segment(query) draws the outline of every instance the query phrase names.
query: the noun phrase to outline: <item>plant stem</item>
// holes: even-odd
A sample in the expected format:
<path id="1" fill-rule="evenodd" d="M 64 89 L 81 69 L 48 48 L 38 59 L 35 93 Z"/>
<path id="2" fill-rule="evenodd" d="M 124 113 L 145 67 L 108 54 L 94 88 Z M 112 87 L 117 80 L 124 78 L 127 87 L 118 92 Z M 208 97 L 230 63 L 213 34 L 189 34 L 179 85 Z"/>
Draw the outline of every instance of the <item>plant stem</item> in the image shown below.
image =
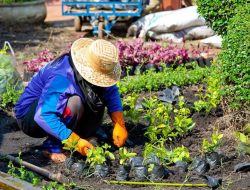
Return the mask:
<path id="1" fill-rule="evenodd" d="M 190 184 L 174 183 L 163 183 L 147 182 L 143 182 L 127 181 L 107 181 L 107 183 L 114 184 L 118 184 L 133 185 L 147 185 L 162 186 L 173 186 L 178 187 L 182 186 L 187 187 L 208 187 L 208 184 Z"/>

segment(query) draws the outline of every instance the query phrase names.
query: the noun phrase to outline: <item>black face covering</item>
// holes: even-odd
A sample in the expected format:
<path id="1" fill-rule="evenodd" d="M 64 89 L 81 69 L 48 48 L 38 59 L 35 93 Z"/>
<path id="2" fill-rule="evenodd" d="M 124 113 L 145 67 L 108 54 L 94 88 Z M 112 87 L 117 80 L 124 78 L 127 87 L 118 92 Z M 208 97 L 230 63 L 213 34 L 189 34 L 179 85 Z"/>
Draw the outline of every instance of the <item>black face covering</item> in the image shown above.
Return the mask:
<path id="1" fill-rule="evenodd" d="M 69 53 L 69 62 L 71 66 L 74 73 L 75 79 L 79 86 L 81 90 L 85 97 L 85 100 L 88 106 L 92 112 L 97 114 L 98 113 L 103 110 L 104 105 L 100 97 L 103 93 L 104 88 L 96 86 L 90 83 L 83 78 L 77 70 L 74 65 L 73 62 L 71 55 L 71 53 Z"/>

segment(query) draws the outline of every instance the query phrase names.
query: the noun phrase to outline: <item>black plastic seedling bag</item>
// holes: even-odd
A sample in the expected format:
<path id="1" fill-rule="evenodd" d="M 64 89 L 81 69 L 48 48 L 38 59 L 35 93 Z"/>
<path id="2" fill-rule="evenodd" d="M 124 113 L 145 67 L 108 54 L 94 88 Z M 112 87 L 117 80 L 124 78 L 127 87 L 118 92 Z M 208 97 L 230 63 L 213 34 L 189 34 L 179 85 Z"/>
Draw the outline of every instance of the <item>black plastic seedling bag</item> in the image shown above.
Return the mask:
<path id="1" fill-rule="evenodd" d="M 148 175 L 148 170 L 146 166 L 138 166 L 133 168 L 135 177 L 136 180 L 141 181 L 146 180 Z"/>
<path id="2" fill-rule="evenodd" d="M 109 169 L 107 165 L 96 165 L 94 173 L 95 176 L 100 177 L 106 177 L 109 173 Z"/>
<path id="3" fill-rule="evenodd" d="M 116 180 L 119 181 L 126 181 L 128 179 L 130 170 L 130 166 L 120 165 L 117 171 L 116 176 Z"/>

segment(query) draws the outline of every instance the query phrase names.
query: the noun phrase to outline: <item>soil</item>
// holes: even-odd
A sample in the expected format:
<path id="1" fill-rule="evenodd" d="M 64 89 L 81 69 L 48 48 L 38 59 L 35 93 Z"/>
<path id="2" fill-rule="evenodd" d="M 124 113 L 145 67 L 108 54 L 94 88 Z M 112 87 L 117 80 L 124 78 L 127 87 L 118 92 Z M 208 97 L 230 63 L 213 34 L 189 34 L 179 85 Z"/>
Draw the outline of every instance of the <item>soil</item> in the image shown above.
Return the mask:
<path id="1" fill-rule="evenodd" d="M 115 180 L 115 173 L 118 166 L 118 162 L 112 162 L 110 176 L 103 179 L 95 177 L 80 177 L 73 172 L 68 171 L 64 164 L 56 164 L 45 158 L 41 152 L 41 145 L 45 138 L 37 139 L 28 137 L 19 130 L 12 111 L 6 108 L 5 110 L 0 110 L 0 152 L 17 156 L 20 151 L 22 154 L 21 158 L 26 161 L 55 173 L 60 172 L 69 177 L 74 181 L 81 184 L 90 186 L 94 189 L 170 189 L 182 189 L 171 187 L 159 187 L 112 185 L 107 184 L 102 180 Z M 57 55 L 69 50 L 70 44 L 80 37 L 91 37 L 90 32 L 75 32 L 72 21 L 56 22 L 39 26 L 19 26 L 9 27 L 1 26 L 0 31 L 0 45 L 5 41 L 9 41 L 15 51 L 18 64 L 18 69 L 22 76 L 24 67 L 21 63 L 26 60 L 34 58 L 36 54 L 46 48 L 50 50 Z M 207 175 L 222 179 L 222 185 L 219 189 L 242 190 L 250 189 L 250 172 L 240 173 L 233 172 L 236 164 L 250 161 L 250 157 L 246 155 L 240 156 L 235 154 L 236 143 L 230 135 L 224 135 L 226 136 L 220 149 L 221 152 L 230 158 L 220 166 L 212 170 L 210 170 L 205 174 Z M 189 134 L 170 144 L 173 147 L 183 145 L 189 149 L 192 157 L 199 156 L 202 139 L 210 136 L 214 126 L 220 126 L 225 116 L 227 120 L 226 113 L 203 115 L 195 112 L 192 117 L 196 124 L 195 129 Z M 134 143 L 128 148 L 141 155 L 143 146 L 146 140 L 143 135 L 146 126 L 141 125 L 135 126 L 127 123 L 129 134 L 129 139 Z M 186 177 L 190 176 L 188 183 L 202 183 L 207 182 L 195 173 L 190 173 L 178 174 L 174 166 L 169 166 L 169 170 L 173 171 L 167 179 L 163 179 L 162 182 L 183 183 Z M 195 100 L 194 94 L 197 90 L 198 86 L 193 85 L 181 88 L 181 90 L 186 99 L 192 102 Z M 112 33 L 118 38 L 125 38 L 124 26 L 120 25 Z M 7 173 L 7 162 L 0 160 L 0 170 Z M 228 134 L 230 129 L 222 125 L 221 130 L 222 133 Z M 111 121 L 107 117 L 105 125 L 111 127 Z M 216 54 L 220 50 L 214 49 L 209 49 L 212 54 Z M 190 187 L 184 189 L 209 189 L 206 187 L 202 187 L 198 188 Z M 133 181 L 133 175 L 131 172 L 129 181 Z M 117 149 L 112 150 L 117 154 Z M 191 42 L 196 44 L 199 42 Z"/>

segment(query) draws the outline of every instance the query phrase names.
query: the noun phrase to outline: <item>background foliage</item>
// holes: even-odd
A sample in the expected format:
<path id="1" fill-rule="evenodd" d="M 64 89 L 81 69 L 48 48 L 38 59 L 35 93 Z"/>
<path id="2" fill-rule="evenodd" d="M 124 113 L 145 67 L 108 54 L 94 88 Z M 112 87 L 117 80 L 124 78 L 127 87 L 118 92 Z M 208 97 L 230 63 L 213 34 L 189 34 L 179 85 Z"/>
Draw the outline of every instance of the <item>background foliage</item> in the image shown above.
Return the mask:
<path id="1" fill-rule="evenodd" d="M 206 20 L 213 30 L 217 32 L 220 35 L 224 35 L 227 33 L 229 20 L 233 17 L 236 13 L 235 9 L 240 6 L 246 4 L 246 0 L 197 0 L 198 10 L 198 11 Z"/>
<path id="2" fill-rule="evenodd" d="M 245 5 L 236 9 L 237 14 L 231 19 L 228 25 L 228 34 L 223 38 L 222 51 L 219 55 L 219 61 L 222 65 L 223 70 L 225 77 L 226 87 L 225 85 L 226 94 L 231 104 L 232 105 L 237 108 L 249 104 L 250 96 L 250 74 L 249 76 L 250 70 L 250 3 L 245 3 Z"/>

